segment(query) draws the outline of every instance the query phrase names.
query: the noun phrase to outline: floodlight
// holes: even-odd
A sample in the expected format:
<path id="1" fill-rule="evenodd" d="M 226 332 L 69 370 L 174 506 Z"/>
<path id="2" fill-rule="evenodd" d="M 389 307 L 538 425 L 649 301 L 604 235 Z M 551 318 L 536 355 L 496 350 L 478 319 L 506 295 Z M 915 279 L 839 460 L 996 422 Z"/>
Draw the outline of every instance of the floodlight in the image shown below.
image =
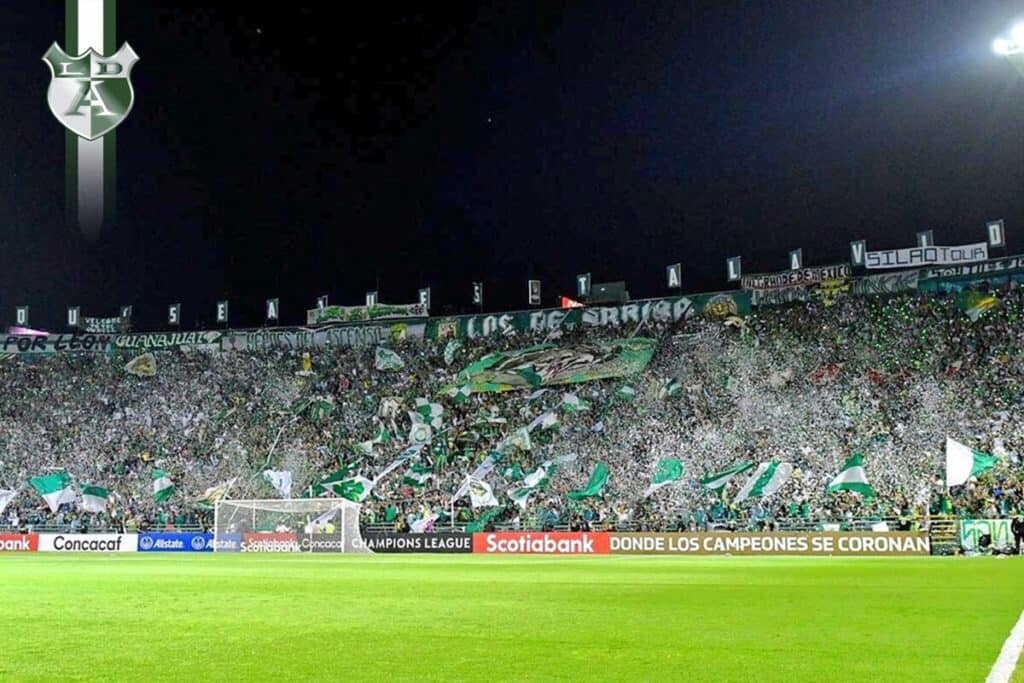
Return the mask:
<path id="1" fill-rule="evenodd" d="M 1002 56 L 1008 55 L 1012 48 L 1012 43 L 1008 40 L 1004 38 L 996 38 L 992 44 L 992 48 L 995 53 Z"/>

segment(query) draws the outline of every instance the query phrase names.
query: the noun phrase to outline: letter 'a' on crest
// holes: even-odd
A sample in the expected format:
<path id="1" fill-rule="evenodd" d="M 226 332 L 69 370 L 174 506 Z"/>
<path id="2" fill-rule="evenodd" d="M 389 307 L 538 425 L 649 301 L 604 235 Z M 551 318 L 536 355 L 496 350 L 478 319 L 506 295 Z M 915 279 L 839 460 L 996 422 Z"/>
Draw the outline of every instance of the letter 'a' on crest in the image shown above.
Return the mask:
<path id="1" fill-rule="evenodd" d="M 126 41 L 114 55 L 103 56 L 91 48 L 77 56 L 70 56 L 54 42 L 44 55 L 43 60 L 50 67 L 52 76 L 47 95 L 50 110 L 60 123 L 79 137 L 89 140 L 100 138 L 123 122 L 131 111 L 134 99 L 134 92 L 130 79 L 131 71 L 139 56 Z"/>

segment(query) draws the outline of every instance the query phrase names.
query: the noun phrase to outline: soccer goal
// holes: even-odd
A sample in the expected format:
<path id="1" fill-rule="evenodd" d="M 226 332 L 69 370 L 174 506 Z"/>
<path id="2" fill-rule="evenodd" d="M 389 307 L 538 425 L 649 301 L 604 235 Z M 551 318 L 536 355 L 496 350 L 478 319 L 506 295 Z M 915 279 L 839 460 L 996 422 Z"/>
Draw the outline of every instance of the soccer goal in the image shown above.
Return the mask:
<path id="1" fill-rule="evenodd" d="M 274 499 L 260 500 L 220 500 L 215 505 L 214 550 L 221 552 L 311 552 L 368 553 L 359 529 L 360 505 L 342 498 L 316 498 L 289 500 Z"/>

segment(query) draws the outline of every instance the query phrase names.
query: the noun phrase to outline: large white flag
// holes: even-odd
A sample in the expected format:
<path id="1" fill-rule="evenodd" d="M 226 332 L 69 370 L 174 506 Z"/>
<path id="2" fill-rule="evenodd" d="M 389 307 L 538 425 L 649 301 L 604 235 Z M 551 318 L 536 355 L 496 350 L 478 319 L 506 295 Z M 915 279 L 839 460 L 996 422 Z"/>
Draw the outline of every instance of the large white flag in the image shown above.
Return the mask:
<path id="1" fill-rule="evenodd" d="M 498 500 L 494 495 L 492 490 L 489 484 L 482 480 L 471 478 L 469 482 L 469 489 L 472 508 L 485 507 L 494 507 L 500 504 Z"/>
<path id="2" fill-rule="evenodd" d="M 263 476 L 284 499 L 291 499 L 292 479 L 292 475 L 291 471 L 265 470 Z"/>
<path id="3" fill-rule="evenodd" d="M 16 496 L 18 492 L 17 490 L 10 490 L 0 489 L 0 514 L 2 514 L 5 509 Z"/>
<path id="4" fill-rule="evenodd" d="M 947 487 L 961 485 L 973 476 L 976 476 L 995 466 L 998 459 L 991 455 L 971 449 L 965 445 L 947 437 L 946 444 L 946 481 Z"/>

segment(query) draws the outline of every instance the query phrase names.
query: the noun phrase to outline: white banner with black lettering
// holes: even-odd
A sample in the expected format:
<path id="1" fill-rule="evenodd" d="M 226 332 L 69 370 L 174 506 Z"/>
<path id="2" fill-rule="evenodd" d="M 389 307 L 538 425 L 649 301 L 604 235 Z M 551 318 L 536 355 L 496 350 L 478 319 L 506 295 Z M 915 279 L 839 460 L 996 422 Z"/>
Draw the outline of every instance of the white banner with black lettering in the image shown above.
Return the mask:
<path id="1" fill-rule="evenodd" d="M 988 260 L 988 245 L 985 241 L 972 244 L 956 246 L 929 246 L 866 252 L 865 264 L 867 269 L 912 268 L 933 265 L 957 265 Z"/>
<path id="2" fill-rule="evenodd" d="M 138 544 L 138 534 L 105 534 L 101 533 L 93 534 L 62 534 L 44 533 L 39 535 L 39 552 L 46 552 L 137 552 Z"/>

